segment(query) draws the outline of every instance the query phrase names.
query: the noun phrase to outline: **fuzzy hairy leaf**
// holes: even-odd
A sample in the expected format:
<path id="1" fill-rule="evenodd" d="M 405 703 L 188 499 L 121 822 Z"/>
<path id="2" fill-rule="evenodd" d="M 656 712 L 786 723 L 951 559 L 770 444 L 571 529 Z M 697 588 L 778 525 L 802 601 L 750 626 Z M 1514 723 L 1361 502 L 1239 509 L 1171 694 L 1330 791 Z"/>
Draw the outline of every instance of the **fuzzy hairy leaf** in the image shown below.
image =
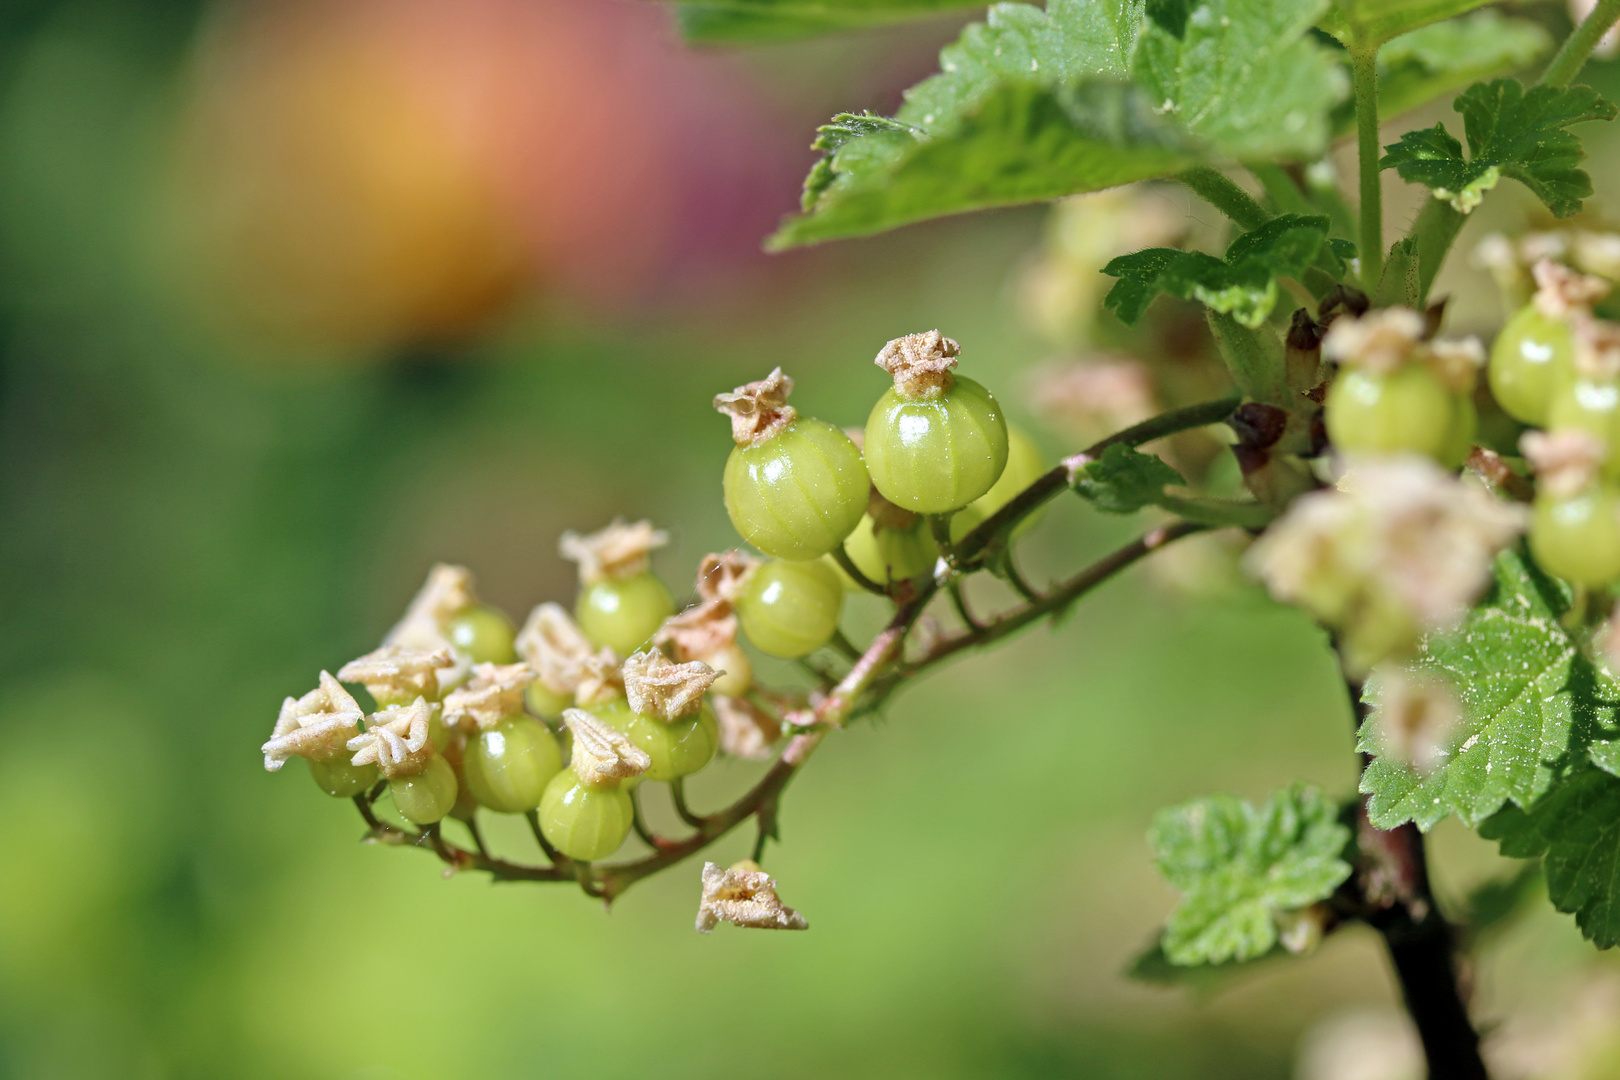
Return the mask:
<path id="1" fill-rule="evenodd" d="M 1264 324 L 1279 298 L 1278 278 L 1297 278 L 1319 262 L 1335 274 L 1342 273 L 1345 259 L 1354 255 L 1353 245 L 1329 241 L 1327 216 L 1283 215 L 1233 240 L 1222 260 L 1205 253 L 1164 248 L 1147 249 L 1113 259 L 1101 272 L 1119 279 L 1105 298 L 1104 304 L 1128 324 L 1135 323 L 1159 294 L 1166 293 L 1198 301 L 1252 329 Z"/>
<path id="2" fill-rule="evenodd" d="M 1410 819 L 1425 831 L 1449 814 L 1473 828 L 1509 802 L 1527 808 L 1552 788 L 1561 768 L 1584 759 L 1590 745 L 1612 736 L 1615 706 L 1620 702 L 1620 683 L 1581 654 L 1558 621 L 1569 601 L 1568 592 L 1512 551 L 1498 555 L 1491 591 L 1457 629 L 1428 638 L 1413 668 L 1448 681 L 1456 692 L 1464 714 L 1440 764 L 1425 776 L 1395 756 L 1386 756 L 1375 714 L 1361 728 L 1358 749 L 1376 756 L 1362 775 L 1360 790 L 1369 796 L 1369 818 L 1380 828 L 1390 829 Z M 1376 706 L 1379 691 L 1375 680 L 1368 685 L 1366 699 Z"/>
<path id="3" fill-rule="evenodd" d="M 1212 964 L 1263 957 L 1278 943 L 1276 916 L 1326 899 L 1352 872 L 1343 855 L 1351 833 L 1338 819 L 1338 808 L 1312 786 L 1297 784 L 1272 794 L 1260 808 L 1230 795 L 1214 795 L 1159 812 L 1149 837 L 1162 873 L 1184 896 L 1166 924 L 1162 945 L 1167 960 L 1176 965 Z"/>
<path id="4" fill-rule="evenodd" d="M 1522 858 L 1541 857 L 1549 899 L 1557 910 L 1573 914 L 1582 933 L 1601 949 L 1620 944 L 1620 778 L 1597 768 L 1586 767 L 1577 769 L 1528 811 L 1513 806 L 1488 819 L 1480 828 L 1481 836 L 1499 841 L 1503 855 Z"/>
<path id="5" fill-rule="evenodd" d="M 1183 485 L 1186 481 L 1176 470 L 1155 456 L 1116 442 L 1105 449 L 1101 457 L 1086 464 L 1079 472 L 1074 482 L 1075 491 L 1104 512 L 1119 514 L 1134 513 L 1159 501 L 1168 485 Z"/>
<path id="6" fill-rule="evenodd" d="M 823 34 L 879 26 L 983 5 L 959 0 L 703 0 L 693 3 L 680 3 L 674 12 L 684 40 L 693 44 L 729 44 L 794 40 Z"/>
<path id="7" fill-rule="evenodd" d="M 1327 147 L 1330 111 L 1345 95 L 1349 84 L 1333 55 L 1306 34 L 1325 6 L 1325 0 L 1204 0 L 1178 13 L 1185 17 L 1178 35 L 1171 19 L 1148 20 L 1138 42 L 1131 75 L 1160 110 L 1173 118 L 1192 136 L 1222 155 L 1239 158 L 1316 157 Z"/>
<path id="8" fill-rule="evenodd" d="M 1424 26 L 1461 15 L 1493 0 L 1334 0 L 1321 21 L 1321 27 L 1349 47 L 1375 47 Z"/>
<path id="9" fill-rule="evenodd" d="M 1552 38 L 1542 26 L 1529 20 L 1508 17 L 1490 9 L 1409 32 L 1385 44 L 1378 54 L 1378 83 L 1380 116 L 1387 120 L 1481 80 L 1512 73 L 1527 66 L 1551 50 Z M 1345 101 L 1334 111 L 1333 126 L 1336 134 L 1346 134 L 1355 128 L 1354 102 Z"/>
<path id="10" fill-rule="evenodd" d="M 1405 134 L 1399 142 L 1389 145 L 1380 166 L 1396 169 L 1403 178 L 1432 188 L 1435 197 L 1448 200 L 1459 212 L 1468 213 L 1504 175 L 1528 186 L 1557 216 L 1566 217 L 1579 211 L 1582 200 L 1593 192 L 1589 176 L 1577 166 L 1584 156 L 1579 138 L 1564 129 L 1578 122 L 1613 119 L 1617 109 L 1589 87 L 1533 87 L 1528 91 L 1515 79 L 1501 78 L 1471 86 L 1454 101 L 1454 108 L 1462 114 L 1469 154 L 1464 158 L 1462 144 L 1441 125 Z"/>

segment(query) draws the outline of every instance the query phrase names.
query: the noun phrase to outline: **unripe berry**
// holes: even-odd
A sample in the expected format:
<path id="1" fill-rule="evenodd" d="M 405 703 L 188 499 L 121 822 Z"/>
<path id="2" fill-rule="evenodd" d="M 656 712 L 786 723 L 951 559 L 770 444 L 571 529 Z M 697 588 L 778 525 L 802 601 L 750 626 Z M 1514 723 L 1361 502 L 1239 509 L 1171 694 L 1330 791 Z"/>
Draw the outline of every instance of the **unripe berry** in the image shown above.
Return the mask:
<path id="1" fill-rule="evenodd" d="M 469 736 L 463 762 L 463 770 L 469 790 L 479 804 L 499 813 L 519 813 L 537 807 L 547 783 L 562 769 L 562 756 L 555 737 L 543 725 L 526 717 L 513 717 L 492 728 Z"/>
<path id="2" fill-rule="evenodd" d="M 527 709 L 536 716 L 548 720 L 554 720 L 560 717 L 563 710 L 574 705 L 574 695 L 553 691 L 542 682 L 537 680 L 526 688 L 524 698 Z"/>
<path id="3" fill-rule="evenodd" d="M 1546 316 L 1532 303 L 1524 307 L 1505 324 L 1492 346 L 1488 368 L 1488 382 L 1497 402 L 1509 415 L 1525 423 L 1541 426 L 1547 423 L 1549 405 L 1555 392 L 1571 375 L 1573 364 L 1573 332 L 1567 321 Z"/>
<path id="4" fill-rule="evenodd" d="M 1471 444 L 1476 422 L 1472 403 L 1465 396 L 1451 392 L 1425 364 L 1411 362 L 1387 373 L 1354 367 L 1342 369 L 1329 391 L 1325 407 L 1325 422 L 1330 439 L 1340 451 L 1384 453 L 1410 452 L 1423 454 L 1451 467 L 1458 465 Z"/>
<path id="5" fill-rule="evenodd" d="M 397 809 L 408 820 L 421 826 L 441 820 L 455 804 L 458 788 L 453 770 L 443 757 L 435 755 L 430 758 L 424 771 L 415 775 L 394 777 L 389 780 L 389 789 Z"/>
<path id="6" fill-rule="evenodd" d="M 634 652 L 649 641 L 665 619 L 675 612 L 675 604 L 669 589 L 651 571 L 624 578 L 599 581 L 583 588 L 576 605 L 576 619 L 583 632 L 594 642 L 622 654 Z"/>
<path id="7" fill-rule="evenodd" d="M 327 760 L 309 760 L 310 773 L 318 787 L 329 795 L 339 798 L 351 798 L 367 791 L 377 780 L 379 773 L 376 765 L 371 763 L 360 766 L 352 765 L 347 755 L 341 754 Z"/>
<path id="8" fill-rule="evenodd" d="M 930 571 L 938 558 L 938 550 L 925 518 L 905 512 L 913 520 L 904 528 L 882 527 L 870 516 L 865 516 L 845 544 L 847 554 L 861 572 L 879 585 L 909 580 Z M 855 583 L 852 579 L 848 583 L 853 587 Z"/>
<path id="9" fill-rule="evenodd" d="M 1602 474 L 1609 479 L 1620 478 L 1620 429 L 1620 385 L 1609 379 L 1589 379 L 1576 376 L 1554 392 L 1547 414 L 1547 428 L 1551 431 L 1577 430 L 1586 432 L 1601 440 L 1607 452 L 1602 464 Z"/>
<path id="10" fill-rule="evenodd" d="M 1620 497 L 1606 485 L 1594 485 L 1570 498 L 1539 497 L 1535 503 L 1529 536 L 1531 550 L 1538 564 L 1548 572 L 1582 585 L 1600 587 L 1620 578 Z"/>
<path id="11" fill-rule="evenodd" d="M 642 778 L 659 781 L 668 781 L 698 772 L 713 759 L 719 744 L 718 724 L 707 703 L 694 715 L 668 722 L 634 712 L 626 702 L 620 700 L 589 710 L 597 717 L 623 733 L 652 760 Z"/>
<path id="12" fill-rule="evenodd" d="M 723 473 L 724 502 L 731 521 L 743 539 L 767 555 L 798 560 L 814 559 L 833 550 L 857 525 L 866 504 L 868 481 L 859 450 L 843 432 L 825 421 L 801 416 L 785 401 L 794 383 L 776 368 L 769 377 L 715 397 L 715 407 L 732 418 L 734 444 Z"/>
<path id="13" fill-rule="evenodd" d="M 780 658 L 794 658 L 806 655 L 828 643 L 836 632 L 844 591 L 835 569 L 825 561 L 795 562 L 774 560 L 756 567 L 735 606 L 742 630 L 761 651 Z"/>
<path id="14" fill-rule="evenodd" d="M 487 606 L 475 606 L 464 611 L 451 620 L 446 629 L 447 636 L 455 648 L 476 663 L 510 664 L 517 659 L 514 643 L 515 629 L 505 615 L 495 608 Z"/>
<path id="15" fill-rule="evenodd" d="M 892 503 L 915 513 L 932 514 L 961 509 L 989 491 L 1001 474 L 1009 457 L 1006 420 L 993 396 L 981 384 L 953 374 L 957 344 L 935 332 L 895 340 L 879 354 L 878 363 L 895 376 L 895 385 L 885 392 L 871 412 L 865 430 L 864 457 L 873 486 Z"/>
<path id="16" fill-rule="evenodd" d="M 549 782 L 540 801 L 539 818 L 543 834 L 554 847 L 571 859 L 592 861 L 611 855 L 623 842 L 632 827 L 633 809 L 629 795 L 620 785 L 592 786 L 583 783 L 572 769 L 563 769 Z"/>
<path id="17" fill-rule="evenodd" d="M 999 510 L 1046 472 L 1048 468 L 1038 448 L 1019 428 L 1008 426 L 1008 463 L 991 489 L 952 517 L 950 530 L 953 543 L 957 543 L 981 522 Z M 1017 538 L 1028 532 L 1044 512 L 1044 507 L 1026 516 L 1011 530 L 1010 537 Z"/>

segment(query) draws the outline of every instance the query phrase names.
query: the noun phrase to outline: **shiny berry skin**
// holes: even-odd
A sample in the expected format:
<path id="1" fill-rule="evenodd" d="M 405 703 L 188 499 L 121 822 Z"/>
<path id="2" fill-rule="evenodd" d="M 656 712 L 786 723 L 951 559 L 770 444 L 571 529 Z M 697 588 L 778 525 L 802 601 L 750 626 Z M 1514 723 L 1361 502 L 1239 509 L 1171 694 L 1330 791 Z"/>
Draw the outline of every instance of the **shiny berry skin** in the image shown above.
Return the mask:
<path id="1" fill-rule="evenodd" d="M 1007 423 L 998 404 L 988 390 L 973 380 L 957 375 L 949 388 L 931 397 L 907 398 L 892 386 L 876 403 L 866 424 L 864 454 L 872 483 L 885 498 L 903 508 L 917 513 L 932 514 L 960 509 L 989 491 L 1001 474 L 1008 459 Z"/>
<path id="2" fill-rule="evenodd" d="M 339 798 L 350 798 L 365 792 L 377 781 L 379 774 L 376 764 L 353 766 L 347 755 L 341 755 L 325 761 L 309 760 L 309 766 L 311 775 L 318 787 L 329 795 Z"/>
<path id="3" fill-rule="evenodd" d="M 563 767 L 561 753 L 554 736 L 544 725 L 526 717 L 513 717 L 486 731 L 481 731 L 469 736 L 463 760 L 463 772 L 470 792 L 480 805 L 500 813 L 518 813 L 537 807 L 546 785 Z"/>
<path id="4" fill-rule="evenodd" d="M 571 769 L 563 769 L 548 784 L 541 799 L 538 814 L 543 834 L 550 843 L 570 859 L 592 861 L 611 855 L 623 842 L 632 827 L 633 809 L 628 793 L 619 785 L 595 787 L 584 784 Z"/>
<path id="5" fill-rule="evenodd" d="M 762 444 L 734 446 L 726 462 L 723 477 L 724 502 L 732 524 L 743 539 L 765 554 L 785 559 L 810 560 L 831 552 L 855 527 L 865 510 L 870 485 L 859 449 L 838 427 L 814 418 L 798 417 Z"/>
<path id="6" fill-rule="evenodd" d="M 1472 440 L 1474 425 L 1472 403 L 1447 389 L 1425 365 L 1409 364 L 1386 374 L 1351 367 L 1341 371 L 1330 389 L 1325 406 L 1326 429 L 1333 444 L 1341 451 L 1383 453 L 1409 452 L 1423 454 L 1454 467 L 1461 460 L 1452 460 L 1459 442 Z"/>
<path id="7" fill-rule="evenodd" d="M 950 530 L 953 543 L 959 542 L 967 533 L 1006 504 L 1049 470 L 1038 448 L 1019 428 L 1008 426 L 1008 463 L 991 489 L 952 517 Z M 1032 528 L 1044 511 L 1044 507 L 1025 517 L 1010 533 L 1011 538 L 1021 537 Z"/>
<path id="8" fill-rule="evenodd" d="M 865 516 L 845 543 L 846 552 L 859 570 L 879 585 L 909 580 L 932 570 L 938 557 L 938 550 L 925 518 L 918 515 L 909 527 L 902 529 L 878 527 L 870 516 Z"/>
<path id="9" fill-rule="evenodd" d="M 504 664 L 515 662 L 517 658 L 514 645 L 515 629 L 505 615 L 493 607 L 478 606 L 466 610 L 450 621 L 446 628 L 446 633 L 455 649 L 467 655 L 476 663 L 486 662 Z"/>
<path id="10" fill-rule="evenodd" d="M 790 659 L 807 655 L 826 644 L 835 633 L 845 590 L 833 565 L 821 560 L 802 562 L 775 560 L 758 565 L 750 575 L 742 594 L 735 606 L 741 627 L 752 643 L 768 655 Z"/>
<path id="11" fill-rule="evenodd" d="M 640 649 L 651 639 L 665 619 L 675 612 L 674 600 L 666 585 L 651 572 L 643 572 L 628 577 L 599 581 L 582 589 L 576 604 L 576 619 L 582 631 L 596 644 L 606 646 L 621 655 L 627 655 Z"/>
<path id="12" fill-rule="evenodd" d="M 1488 364 L 1488 381 L 1495 399 L 1505 412 L 1521 422 L 1540 426 L 1546 424 L 1549 405 L 1558 387 L 1571 376 L 1573 367 L 1573 332 L 1566 321 L 1546 317 L 1531 303 L 1520 310 L 1503 327 L 1492 346 Z"/>
<path id="13" fill-rule="evenodd" d="M 1592 587 L 1602 586 L 1620 578 L 1620 498 L 1612 488 L 1601 484 L 1568 499 L 1538 498 L 1534 506 L 1529 536 L 1530 548 L 1537 562 L 1544 570 L 1573 582 Z"/>
<path id="14" fill-rule="evenodd" d="M 436 755 L 429 759 L 427 768 L 421 773 L 414 776 L 390 778 L 389 789 L 396 807 L 403 817 L 416 824 L 425 825 L 439 821 L 451 810 L 456 801 L 458 786 L 453 770 L 443 757 Z"/>
<path id="15" fill-rule="evenodd" d="M 1611 479 L 1620 478 L 1620 385 L 1606 380 L 1593 380 L 1576 377 L 1568 381 L 1554 393 L 1547 415 L 1548 430 L 1575 429 L 1585 431 L 1604 441 L 1609 451 L 1602 467 L 1603 475 Z"/>
<path id="16" fill-rule="evenodd" d="M 695 715 L 667 723 L 657 718 L 634 713 L 627 702 L 621 700 L 591 709 L 593 714 L 622 732 L 651 758 L 651 765 L 641 777 L 648 780 L 667 781 L 697 773 L 712 760 L 718 748 L 718 724 L 707 704 Z"/>
<path id="17" fill-rule="evenodd" d="M 746 654 L 738 645 L 733 644 L 710 655 L 697 658 L 720 674 L 710 688 L 714 694 L 734 697 L 743 695 L 753 684 L 753 672 L 751 663 Z"/>
<path id="18" fill-rule="evenodd" d="M 575 699 L 573 694 L 560 694 L 551 690 L 540 681 L 532 682 L 525 690 L 524 699 L 526 708 L 534 715 L 547 720 L 556 720 L 560 717 L 564 709 L 572 707 Z"/>

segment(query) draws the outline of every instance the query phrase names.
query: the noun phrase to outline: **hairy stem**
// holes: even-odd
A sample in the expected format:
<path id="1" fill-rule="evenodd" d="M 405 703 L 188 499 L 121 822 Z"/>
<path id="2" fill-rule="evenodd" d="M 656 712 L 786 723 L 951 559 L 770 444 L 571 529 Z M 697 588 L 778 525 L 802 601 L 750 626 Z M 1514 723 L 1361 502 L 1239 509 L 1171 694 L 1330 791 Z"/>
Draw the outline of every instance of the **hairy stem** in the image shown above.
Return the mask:
<path id="1" fill-rule="evenodd" d="M 1451 206 L 1449 201 L 1432 197 L 1427 199 L 1414 224 L 1411 237 L 1415 244 L 1418 263 L 1418 305 L 1423 305 L 1453 243 L 1466 221 L 1466 217 Z"/>
<path id="2" fill-rule="evenodd" d="M 1591 13 L 1566 40 L 1545 71 L 1540 81 L 1543 86 L 1560 87 L 1567 86 L 1583 66 L 1602 37 L 1620 18 L 1620 0 L 1599 0 Z"/>
<path id="3" fill-rule="evenodd" d="M 1198 166 L 1175 175 L 1174 179 L 1186 186 L 1245 230 L 1255 229 L 1269 221 L 1272 215 L 1259 203 L 1227 176 L 1212 167 Z"/>
<path id="4" fill-rule="evenodd" d="M 1254 400 L 1288 409 L 1294 404 L 1294 398 L 1287 386 L 1284 349 L 1277 333 L 1269 328 L 1251 329 L 1239 323 L 1230 315 L 1206 308 L 1206 319 L 1217 344 L 1221 357 L 1238 388 Z"/>
<path id="5" fill-rule="evenodd" d="M 1360 188 L 1360 229 L 1358 247 L 1364 289 L 1370 293 L 1376 289 L 1382 274 L 1383 253 L 1381 188 L 1379 163 L 1381 148 L 1379 144 L 1376 58 L 1378 50 L 1374 47 L 1351 51 L 1352 77 L 1357 120 Z"/>

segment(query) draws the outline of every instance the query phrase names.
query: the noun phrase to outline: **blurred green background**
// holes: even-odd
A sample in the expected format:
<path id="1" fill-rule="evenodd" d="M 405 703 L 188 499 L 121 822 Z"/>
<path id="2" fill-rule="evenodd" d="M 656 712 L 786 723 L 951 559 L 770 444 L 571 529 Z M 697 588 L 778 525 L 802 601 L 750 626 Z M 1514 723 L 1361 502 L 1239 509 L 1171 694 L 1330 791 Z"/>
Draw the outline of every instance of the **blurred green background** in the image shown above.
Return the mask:
<path id="1" fill-rule="evenodd" d="M 966 662 L 901 696 L 883 719 L 832 739 L 790 792 L 768 866 L 814 928 L 806 934 L 694 933 L 697 861 L 637 886 L 608 913 L 573 889 L 444 878 L 429 855 L 357 845 L 362 823 L 297 773 L 265 774 L 258 751 L 281 699 L 378 641 L 435 559 L 470 564 L 486 598 L 514 614 L 572 593 L 572 569 L 555 554 L 557 533 L 646 515 L 674 532 L 656 565 L 679 593 L 702 553 L 733 545 L 717 483 L 728 442 L 708 398 L 780 363 L 798 379 L 797 405 L 840 424 L 860 423 L 884 380 L 869 359 L 887 338 L 937 325 L 962 341 L 973 369 L 1056 456 L 1069 443 L 1035 424 L 1023 402 L 1027 370 L 1053 350 L 1021 315 L 1014 288 L 1043 235 L 1042 209 L 941 223 L 851 245 L 767 259 L 756 242 L 793 202 L 813 125 L 838 108 L 890 109 L 960 22 L 735 54 L 683 52 L 659 7 L 593 0 L 205 5 L 190 0 L 14 1 L 0 7 L 0 605 L 0 1077 L 122 1078 L 789 1077 L 1401 1077 L 1412 1068 L 1377 941 L 1354 930 L 1306 961 L 1259 970 L 1210 997 L 1132 984 L 1120 972 L 1172 905 L 1143 840 L 1154 809 L 1216 788 L 1254 797 L 1299 776 L 1346 794 L 1354 785 L 1348 713 L 1319 633 L 1247 588 L 1176 589 L 1137 573 L 1105 588 L 1062 627 Z M 1565 919 L 1544 911 L 1485 952 L 1475 976 L 1481 1016 L 1511 1024 L 1613 985 Z M 1061 505 L 1028 542 L 1031 573 L 1056 575 L 1135 528 Z M 1504 868 L 1479 840 L 1442 827 L 1435 839 L 1445 896 Z M 1384 1072 L 1342 1072 L 1341 1031 L 1395 1055 Z M 696 786 L 704 804 L 740 789 L 759 766 L 724 761 Z M 527 856 L 525 837 L 507 821 L 489 827 L 496 845 Z M 1171 210 L 1202 228 L 1214 213 L 1181 197 Z M 747 853 L 742 834 L 719 847 L 718 862 Z"/>

